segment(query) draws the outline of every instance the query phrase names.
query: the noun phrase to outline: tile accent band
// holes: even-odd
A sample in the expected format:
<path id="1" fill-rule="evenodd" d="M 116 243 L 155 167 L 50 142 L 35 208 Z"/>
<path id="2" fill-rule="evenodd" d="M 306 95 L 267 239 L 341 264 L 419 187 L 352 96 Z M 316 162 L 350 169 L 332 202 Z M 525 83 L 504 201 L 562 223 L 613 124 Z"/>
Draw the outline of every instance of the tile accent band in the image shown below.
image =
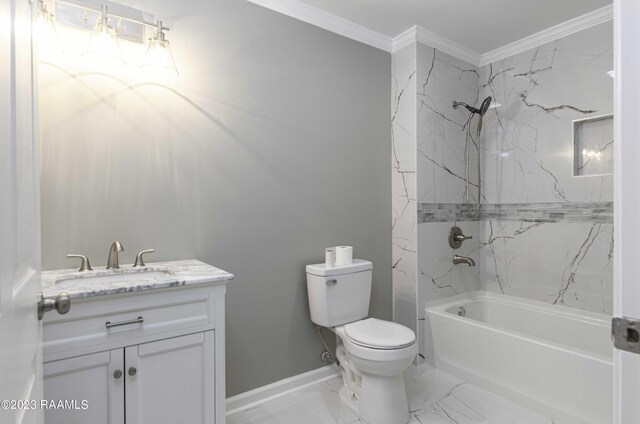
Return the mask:
<path id="1" fill-rule="evenodd" d="M 558 202 L 554 203 L 527 203 L 505 204 L 481 204 L 479 210 L 475 204 L 431 203 L 418 203 L 418 223 L 440 222 L 497 221 L 547 222 L 552 223 L 558 222 L 581 223 L 613 223 L 613 202 L 589 202 L 575 203 Z"/>

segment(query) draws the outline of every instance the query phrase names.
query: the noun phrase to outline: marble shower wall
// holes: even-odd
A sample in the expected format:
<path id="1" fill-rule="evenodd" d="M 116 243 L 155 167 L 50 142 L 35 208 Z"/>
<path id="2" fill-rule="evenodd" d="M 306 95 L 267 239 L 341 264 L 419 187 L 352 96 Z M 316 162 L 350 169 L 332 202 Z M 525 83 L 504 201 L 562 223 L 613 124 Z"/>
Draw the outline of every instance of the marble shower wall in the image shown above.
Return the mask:
<path id="1" fill-rule="evenodd" d="M 393 54 L 392 134 L 393 138 L 393 258 L 394 320 L 416 330 L 422 358 L 429 360 L 424 342 L 424 302 L 482 289 L 598 312 L 610 313 L 612 306 L 612 208 L 612 175 L 573 177 L 572 136 L 573 120 L 608 114 L 612 111 L 613 81 L 607 72 L 613 68 L 612 23 L 605 23 L 479 68 L 420 43 L 413 44 Z M 471 204 L 477 200 L 477 154 L 476 143 L 480 143 L 482 186 L 481 207 L 463 205 L 466 181 L 464 160 L 469 124 L 471 128 L 469 184 Z M 477 116 L 468 124 L 469 113 L 464 108 L 452 109 L 453 100 L 477 106 L 486 96 L 493 96 L 494 103 L 485 116 L 481 140 L 476 139 Z M 455 251 L 448 246 L 448 233 L 453 224 L 461 227 L 464 234 L 474 236 Z M 452 265 L 453 253 L 473 258 L 478 266 Z M 613 145 L 607 140 L 602 147 L 604 152 Z"/>
<path id="2" fill-rule="evenodd" d="M 579 32 L 482 67 L 480 71 L 480 97 L 492 96 L 498 106 L 490 109 L 485 116 L 482 138 L 483 194 L 488 204 L 515 203 L 577 202 L 612 201 L 613 184 L 612 175 L 602 176 L 573 177 L 572 152 L 572 120 L 612 113 L 613 105 L 613 80 L 606 72 L 613 69 L 613 24 L 609 22 Z M 605 149 L 613 149 L 612 144 L 607 144 Z"/>
<path id="3" fill-rule="evenodd" d="M 503 210 L 498 214 L 486 213 L 480 223 L 481 280 L 483 289 L 599 312 L 612 313 L 612 198 L 613 184 L 611 175 L 574 177 L 572 158 L 572 120 L 612 113 L 613 104 L 613 80 L 606 72 L 613 69 L 612 22 L 607 22 L 485 66 L 480 69 L 480 98 L 491 95 L 497 105 L 485 115 L 481 152 L 484 202 Z M 604 140 L 602 147 L 603 153 L 612 148 L 612 140 Z M 547 215 L 540 217 L 530 215 L 547 211 Z"/>
<path id="4" fill-rule="evenodd" d="M 453 57 L 421 43 L 417 43 L 417 137 L 418 203 L 463 203 L 466 183 L 465 172 L 465 150 L 469 113 L 464 107 L 453 108 L 452 104 L 454 100 L 477 106 L 478 101 L 479 69 L 475 66 Z M 475 119 L 471 124 L 471 137 L 469 141 L 470 167 L 470 198 L 475 203 L 477 196 L 477 156 L 475 126 Z"/>
<path id="5" fill-rule="evenodd" d="M 560 223 L 513 221 L 489 221 L 481 223 L 482 232 L 481 250 L 483 258 L 481 269 L 483 280 L 483 288 L 487 290 L 551 303 L 564 305 L 590 311 L 611 314 L 613 305 L 612 293 L 613 257 L 613 223 L 583 222 L 564 222 Z"/>
<path id="6" fill-rule="evenodd" d="M 465 175 L 464 154 L 468 113 L 453 109 L 452 102 L 458 100 L 473 104 L 477 103 L 479 74 L 478 68 L 423 44 L 414 43 L 392 54 L 392 127 L 393 149 L 392 157 L 393 213 L 393 269 L 394 321 L 404 324 L 416 332 L 421 354 L 424 358 L 424 303 L 429 300 L 480 289 L 478 268 L 452 268 L 453 251 L 447 241 L 449 229 L 456 221 L 418 225 L 418 203 L 462 202 L 465 189 Z M 475 243 L 467 243 L 460 253 L 472 255 L 478 251 L 478 222 L 464 224 L 464 231 L 475 236 Z M 470 172 L 475 176 L 478 169 L 473 166 Z M 478 185 L 474 178 L 472 188 Z M 469 140 L 470 146 L 476 141 Z"/>
<path id="7" fill-rule="evenodd" d="M 392 105 L 391 109 L 392 133 L 392 269 L 393 291 L 393 320 L 417 331 L 417 215 L 416 192 L 416 104 L 415 100 L 416 80 L 416 52 L 415 45 L 410 45 L 392 54 Z"/>
<path id="8" fill-rule="evenodd" d="M 479 71 L 477 67 L 423 44 L 417 43 L 417 186 L 419 213 L 423 213 L 426 206 L 463 202 L 466 184 L 464 155 L 467 142 L 469 113 L 463 108 L 454 109 L 452 103 L 455 99 L 476 106 L 478 99 Z M 454 251 L 448 244 L 449 229 L 456 224 L 456 216 L 447 216 L 440 222 L 428 222 L 419 217 L 418 244 L 418 284 L 419 304 L 423 305 L 425 301 L 436 299 L 479 289 L 479 269 L 452 265 Z M 466 222 L 460 226 L 466 234 L 475 238 L 466 242 L 455 253 L 477 259 L 479 226 L 477 222 Z M 471 137 L 468 144 L 470 157 L 470 199 L 475 202 L 477 186 L 477 152 L 474 146 L 477 141 Z M 420 319 L 424 318 L 424 309 L 419 310 Z M 470 134 L 475 137 L 474 129 Z"/>
<path id="9" fill-rule="evenodd" d="M 416 47 L 417 181 L 418 214 L 423 211 L 422 205 L 437 205 L 445 203 L 459 203 L 463 201 L 466 185 L 464 154 L 467 143 L 468 113 L 464 108 L 453 109 L 452 103 L 455 99 L 475 106 L 478 101 L 479 71 L 477 67 L 424 44 L 417 43 Z M 423 223 L 418 216 L 417 257 L 418 339 L 422 358 L 426 357 L 424 349 L 424 303 L 428 301 L 480 289 L 478 267 L 454 266 L 452 262 L 454 251 L 448 244 L 448 234 L 452 226 L 459 225 L 466 234 L 474 237 L 454 253 L 478 259 L 479 222 L 456 223 L 456 217 L 447 217 L 444 221 Z M 476 160 L 477 152 L 474 146 L 477 140 L 469 139 L 468 145 L 471 158 L 470 177 L 470 196 L 473 202 L 476 198 L 477 176 Z"/>

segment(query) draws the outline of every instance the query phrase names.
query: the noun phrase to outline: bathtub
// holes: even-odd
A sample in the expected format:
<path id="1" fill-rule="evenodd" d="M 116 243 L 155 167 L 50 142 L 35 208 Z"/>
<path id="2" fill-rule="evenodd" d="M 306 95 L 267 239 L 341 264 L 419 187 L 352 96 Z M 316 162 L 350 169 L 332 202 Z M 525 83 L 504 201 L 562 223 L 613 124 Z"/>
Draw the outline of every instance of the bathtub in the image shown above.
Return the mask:
<path id="1" fill-rule="evenodd" d="M 610 339 L 611 317 L 531 300 L 483 292 L 477 292 L 427 303 L 426 307 L 425 338 L 427 361 L 439 368 L 472 383 L 554 418 L 556 423 L 568 423 L 611 424 L 613 411 L 613 348 Z M 458 314 L 464 307 L 464 317 Z"/>

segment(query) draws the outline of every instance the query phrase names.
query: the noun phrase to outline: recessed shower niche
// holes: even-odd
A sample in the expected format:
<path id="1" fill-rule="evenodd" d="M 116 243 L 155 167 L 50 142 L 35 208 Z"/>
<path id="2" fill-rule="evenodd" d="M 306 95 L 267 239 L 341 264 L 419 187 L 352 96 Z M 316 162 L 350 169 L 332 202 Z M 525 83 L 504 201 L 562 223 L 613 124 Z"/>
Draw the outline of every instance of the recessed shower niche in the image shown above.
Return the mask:
<path id="1" fill-rule="evenodd" d="M 613 170 L 613 114 L 608 114 L 579 119 L 573 121 L 573 176 L 583 176 L 606 175 L 612 174 Z"/>

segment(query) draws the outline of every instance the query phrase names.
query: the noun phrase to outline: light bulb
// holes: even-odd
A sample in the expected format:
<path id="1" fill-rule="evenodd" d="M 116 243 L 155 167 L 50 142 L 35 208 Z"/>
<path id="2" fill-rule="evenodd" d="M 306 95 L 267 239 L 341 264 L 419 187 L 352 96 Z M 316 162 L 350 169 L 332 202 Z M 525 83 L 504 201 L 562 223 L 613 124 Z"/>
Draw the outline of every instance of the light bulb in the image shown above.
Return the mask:
<path id="1" fill-rule="evenodd" d="M 83 55 L 91 59 L 100 65 L 109 66 L 121 66 L 125 63 L 121 54 L 116 32 L 109 24 L 106 6 L 103 6 L 102 15 L 96 24 L 90 37 L 87 49 Z"/>
<path id="2" fill-rule="evenodd" d="M 170 75 L 175 76 L 178 74 L 177 68 L 169 45 L 169 41 L 165 39 L 165 35 L 163 31 L 162 22 L 158 21 L 157 31 L 154 37 L 151 38 L 148 47 L 144 64 L 141 66 L 144 68 L 156 68 L 155 72 L 165 72 Z"/>

